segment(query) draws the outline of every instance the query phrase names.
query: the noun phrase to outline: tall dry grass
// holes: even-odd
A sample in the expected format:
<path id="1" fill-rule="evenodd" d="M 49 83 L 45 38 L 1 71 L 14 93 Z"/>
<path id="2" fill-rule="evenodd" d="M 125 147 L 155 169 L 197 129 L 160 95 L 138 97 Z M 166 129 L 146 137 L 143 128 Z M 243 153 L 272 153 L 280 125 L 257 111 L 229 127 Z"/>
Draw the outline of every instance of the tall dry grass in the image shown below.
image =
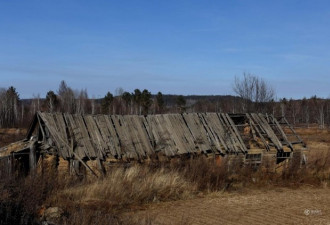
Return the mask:
<path id="1" fill-rule="evenodd" d="M 223 158 L 220 165 L 216 163 L 215 159 L 211 157 L 198 157 L 194 159 L 186 161 L 182 161 L 176 165 L 173 165 L 172 168 L 176 170 L 186 179 L 190 182 L 196 185 L 199 192 L 226 191 L 235 189 L 236 184 L 239 179 L 244 177 L 245 175 L 241 176 L 242 174 L 249 173 L 253 170 L 249 167 L 243 167 L 242 161 L 239 159 L 233 159 Z"/>
<path id="2" fill-rule="evenodd" d="M 152 224 L 152 218 L 144 218 L 140 221 L 131 220 L 130 218 L 124 218 L 120 217 L 120 213 L 142 207 L 147 204 L 157 202 L 191 198 L 197 193 L 197 186 L 186 179 L 177 171 L 162 167 L 156 169 L 143 165 L 135 165 L 128 168 L 120 167 L 115 167 L 102 179 L 96 179 L 86 180 L 71 186 L 56 191 L 47 199 L 46 204 L 61 207 L 67 213 L 61 222 L 64 224 L 77 224 L 81 225 L 88 224 Z"/>
<path id="3" fill-rule="evenodd" d="M 109 207 L 114 208 L 117 210 L 130 206 L 139 205 L 152 202 L 164 201 L 190 198 L 197 190 L 196 185 L 188 181 L 177 171 L 164 168 L 152 169 L 146 166 L 139 165 L 135 165 L 128 168 L 119 167 L 114 169 L 105 177 L 103 179 L 86 181 L 83 185 L 75 186 L 57 192 L 55 197 L 52 202 L 59 205 L 63 200 L 68 199 L 83 205 L 85 204 L 92 203 L 103 205 L 105 204 Z"/>

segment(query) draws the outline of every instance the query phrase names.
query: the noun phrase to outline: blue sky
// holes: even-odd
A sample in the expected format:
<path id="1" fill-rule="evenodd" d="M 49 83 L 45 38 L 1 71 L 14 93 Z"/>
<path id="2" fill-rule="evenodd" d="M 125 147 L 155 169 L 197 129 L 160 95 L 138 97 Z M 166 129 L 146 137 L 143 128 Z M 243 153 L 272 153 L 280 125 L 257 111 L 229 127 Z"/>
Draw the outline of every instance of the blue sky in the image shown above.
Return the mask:
<path id="1" fill-rule="evenodd" d="M 233 94 L 232 87 L 235 76 L 240 76 L 245 72 L 254 74 L 263 78 L 274 86 L 278 97 L 297 98 L 313 96 L 330 97 L 330 1 L 300 1 L 296 0 L 274 1 L 251 1 L 247 0 L 215 1 L 157 1 L 126 1 L 46 0 L 10 1 L 0 0 L 0 87 L 15 86 L 23 99 L 38 94 L 44 97 L 48 90 L 56 91 L 61 80 L 65 80 L 74 89 L 87 88 L 90 97 L 103 97 L 108 90 L 114 93 L 116 88 L 121 87 L 125 90 L 132 91 L 136 88 L 147 89 L 153 93 L 160 92 L 174 94 L 209 94 L 220 95 Z"/>

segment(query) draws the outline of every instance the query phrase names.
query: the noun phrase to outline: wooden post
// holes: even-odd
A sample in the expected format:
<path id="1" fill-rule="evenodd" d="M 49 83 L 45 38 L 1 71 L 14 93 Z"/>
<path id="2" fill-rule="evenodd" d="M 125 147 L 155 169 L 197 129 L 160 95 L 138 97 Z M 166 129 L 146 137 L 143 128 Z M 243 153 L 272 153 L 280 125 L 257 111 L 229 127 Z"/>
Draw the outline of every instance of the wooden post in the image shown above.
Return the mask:
<path id="1" fill-rule="evenodd" d="M 36 168 L 36 163 L 37 165 L 36 158 L 36 141 L 33 141 L 30 145 L 29 160 L 29 168 L 31 172 L 35 170 Z"/>
<path id="2" fill-rule="evenodd" d="M 103 177 L 106 173 L 106 171 L 102 162 L 99 158 L 95 159 L 97 160 L 98 168 L 101 173 L 101 174 Z"/>
<path id="3" fill-rule="evenodd" d="M 75 159 L 72 160 L 72 167 L 74 172 L 75 170 L 76 175 L 80 175 L 80 164 L 79 160 Z"/>

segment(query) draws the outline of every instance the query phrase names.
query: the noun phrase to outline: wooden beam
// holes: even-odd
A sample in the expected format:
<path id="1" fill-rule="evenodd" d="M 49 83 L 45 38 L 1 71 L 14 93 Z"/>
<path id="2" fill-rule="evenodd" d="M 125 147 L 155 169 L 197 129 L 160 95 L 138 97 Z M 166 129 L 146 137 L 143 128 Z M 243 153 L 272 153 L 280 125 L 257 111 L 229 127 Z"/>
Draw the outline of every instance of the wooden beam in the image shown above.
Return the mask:
<path id="1" fill-rule="evenodd" d="M 34 171 L 36 168 L 37 163 L 36 160 L 36 145 L 37 141 L 35 140 L 34 139 L 31 143 L 29 149 L 30 147 L 29 156 L 29 166 L 30 172 L 34 172 Z"/>

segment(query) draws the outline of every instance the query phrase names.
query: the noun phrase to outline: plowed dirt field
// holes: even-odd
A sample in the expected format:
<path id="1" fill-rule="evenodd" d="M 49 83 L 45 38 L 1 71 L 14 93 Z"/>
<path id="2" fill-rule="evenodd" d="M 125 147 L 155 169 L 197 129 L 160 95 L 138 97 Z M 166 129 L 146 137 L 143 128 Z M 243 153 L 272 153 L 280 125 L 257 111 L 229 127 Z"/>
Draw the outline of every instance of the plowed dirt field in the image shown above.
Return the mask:
<path id="1" fill-rule="evenodd" d="M 205 197 L 190 200 L 170 202 L 166 203 L 154 204 L 145 210 L 128 213 L 127 216 L 134 216 L 138 221 L 142 218 L 149 218 L 151 224 L 194 224 L 198 225 L 207 224 L 299 224 L 315 224 L 330 225 L 330 188 L 304 188 L 295 189 L 279 189 L 260 191 L 248 191 L 245 193 L 217 193 L 211 194 Z"/>

